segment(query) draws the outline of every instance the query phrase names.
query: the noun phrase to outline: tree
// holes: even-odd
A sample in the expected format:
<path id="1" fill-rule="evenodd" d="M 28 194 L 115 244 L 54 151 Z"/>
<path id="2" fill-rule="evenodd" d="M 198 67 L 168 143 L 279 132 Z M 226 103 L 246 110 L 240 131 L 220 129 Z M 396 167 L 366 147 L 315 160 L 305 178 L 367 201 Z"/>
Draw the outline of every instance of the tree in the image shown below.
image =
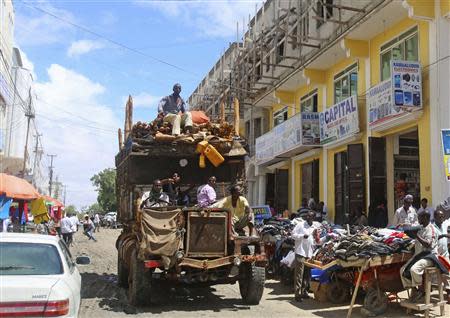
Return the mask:
<path id="1" fill-rule="evenodd" d="M 94 203 L 87 208 L 86 209 L 86 213 L 90 215 L 93 215 L 97 213 L 104 212 L 106 211 L 97 203 Z"/>
<path id="2" fill-rule="evenodd" d="M 111 211 L 117 211 L 117 207 L 115 191 L 115 187 L 116 173 L 115 169 L 111 168 L 107 168 L 97 174 L 94 175 L 90 180 L 98 193 L 97 199 L 97 203 L 104 212 Z"/>
<path id="3" fill-rule="evenodd" d="M 68 214 L 75 215 L 79 213 L 74 205 L 69 205 L 64 208 L 64 211 L 66 215 Z"/>

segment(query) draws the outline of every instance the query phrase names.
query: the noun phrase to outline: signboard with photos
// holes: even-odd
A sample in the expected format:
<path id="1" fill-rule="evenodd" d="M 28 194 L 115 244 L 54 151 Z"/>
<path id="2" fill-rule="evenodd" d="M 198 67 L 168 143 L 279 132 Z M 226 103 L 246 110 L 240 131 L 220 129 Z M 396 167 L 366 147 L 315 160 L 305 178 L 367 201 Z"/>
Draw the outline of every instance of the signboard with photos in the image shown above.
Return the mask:
<path id="1" fill-rule="evenodd" d="M 319 122 L 319 117 L 318 113 L 306 113 L 302 112 L 295 115 L 275 127 L 267 133 L 257 138 L 255 144 L 255 153 L 256 161 L 261 163 L 262 162 L 268 161 L 280 155 L 295 149 L 301 146 L 307 146 L 320 145 Z"/>
<path id="2" fill-rule="evenodd" d="M 413 107 L 420 108 L 422 105 L 422 76 L 420 63 L 408 61 L 391 61 L 391 74 L 393 94 L 394 96 L 393 101 L 395 106 L 404 107 Z"/>
<path id="3" fill-rule="evenodd" d="M 380 83 L 370 88 L 367 93 L 367 101 L 369 126 L 373 127 L 377 125 L 394 119 L 412 110 L 418 110 L 422 108 L 422 84 L 420 63 L 416 62 L 402 61 L 391 61 L 391 78 Z"/>
<path id="4" fill-rule="evenodd" d="M 357 101 L 357 96 L 354 95 L 328 108 L 319 114 L 320 130 L 320 140 L 322 145 L 328 144 L 332 142 L 338 141 L 355 134 L 359 132 L 359 123 Z"/>

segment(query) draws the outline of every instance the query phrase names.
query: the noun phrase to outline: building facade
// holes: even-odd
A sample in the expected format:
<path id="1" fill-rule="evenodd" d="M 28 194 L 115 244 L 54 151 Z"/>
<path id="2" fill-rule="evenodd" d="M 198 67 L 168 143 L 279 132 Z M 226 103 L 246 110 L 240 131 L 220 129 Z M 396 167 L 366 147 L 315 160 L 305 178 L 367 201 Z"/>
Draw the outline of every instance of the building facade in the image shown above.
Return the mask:
<path id="1" fill-rule="evenodd" d="M 344 222 L 353 209 L 361 208 L 366 211 L 386 200 L 390 220 L 405 193 L 414 194 L 416 206 L 422 197 L 428 198 L 430 205 L 435 205 L 450 195 L 450 190 L 445 174 L 440 136 L 441 129 L 450 128 L 449 63 L 449 1 L 396 1 L 386 0 L 364 1 L 312 1 L 267 1 L 250 22 L 248 31 L 242 41 L 252 43 L 239 49 L 233 63 L 232 76 L 235 93 L 246 106 L 244 120 L 248 132 L 247 137 L 255 149 L 247 161 L 248 193 L 251 204 L 264 204 L 268 202 L 280 212 L 286 209 L 293 211 L 299 208 L 302 198 L 324 201 L 328 209 L 329 219 L 337 223 Z"/>

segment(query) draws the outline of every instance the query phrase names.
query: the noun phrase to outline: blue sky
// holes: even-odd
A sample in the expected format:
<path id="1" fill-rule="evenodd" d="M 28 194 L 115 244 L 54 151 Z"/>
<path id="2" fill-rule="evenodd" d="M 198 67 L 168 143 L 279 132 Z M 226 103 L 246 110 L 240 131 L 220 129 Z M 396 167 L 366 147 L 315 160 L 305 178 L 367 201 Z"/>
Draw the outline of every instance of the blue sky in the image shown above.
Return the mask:
<path id="1" fill-rule="evenodd" d="M 44 152 L 59 154 L 55 161 L 56 173 L 68 187 L 67 203 L 81 207 L 95 202 L 96 196 L 88 178 L 104 168 L 114 166 L 114 156 L 117 151 L 117 128 L 123 127 L 124 102 L 129 93 L 135 97 L 135 109 L 134 120 L 152 120 L 156 114 L 156 106 L 160 97 L 169 94 L 174 83 L 179 82 L 183 86 L 182 96 L 187 98 L 218 59 L 230 41 L 236 40 L 236 21 L 242 27 L 242 21 L 255 12 L 255 5 L 261 6 L 262 1 L 130 1 L 98 0 L 28 1 L 15 0 L 15 42 L 25 54 L 26 65 L 35 72 L 36 115 L 38 127 L 43 134 Z M 185 72 L 155 60 L 156 59 L 175 65 Z M 113 43 L 109 40 L 130 48 L 126 49 Z"/>

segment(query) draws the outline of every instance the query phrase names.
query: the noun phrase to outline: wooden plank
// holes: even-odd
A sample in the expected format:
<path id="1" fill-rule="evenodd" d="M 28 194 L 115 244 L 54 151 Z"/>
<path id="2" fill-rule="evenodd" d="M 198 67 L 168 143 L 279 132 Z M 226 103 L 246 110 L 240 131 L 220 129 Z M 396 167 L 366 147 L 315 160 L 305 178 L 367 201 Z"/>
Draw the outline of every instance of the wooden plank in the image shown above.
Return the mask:
<path id="1" fill-rule="evenodd" d="M 400 304 L 403 307 L 419 311 L 423 311 L 424 310 L 429 309 L 443 305 L 447 304 L 446 303 L 446 301 L 439 301 L 435 303 L 426 304 L 422 304 L 412 303 L 410 301 L 406 300 L 405 301 L 401 301 Z"/>
<path id="2" fill-rule="evenodd" d="M 324 265 L 320 261 L 308 260 L 303 263 L 306 265 L 306 266 L 317 269 L 324 270 L 328 269 L 336 265 L 337 265 L 337 260 L 335 260 L 331 262 Z"/>
<path id="3" fill-rule="evenodd" d="M 359 274 L 355 288 L 353 292 L 352 299 L 350 305 L 350 307 L 347 314 L 347 318 L 350 318 L 352 313 L 358 291 L 361 281 L 363 272 L 367 266 L 369 261 L 366 261 L 365 265 L 360 268 Z"/>

